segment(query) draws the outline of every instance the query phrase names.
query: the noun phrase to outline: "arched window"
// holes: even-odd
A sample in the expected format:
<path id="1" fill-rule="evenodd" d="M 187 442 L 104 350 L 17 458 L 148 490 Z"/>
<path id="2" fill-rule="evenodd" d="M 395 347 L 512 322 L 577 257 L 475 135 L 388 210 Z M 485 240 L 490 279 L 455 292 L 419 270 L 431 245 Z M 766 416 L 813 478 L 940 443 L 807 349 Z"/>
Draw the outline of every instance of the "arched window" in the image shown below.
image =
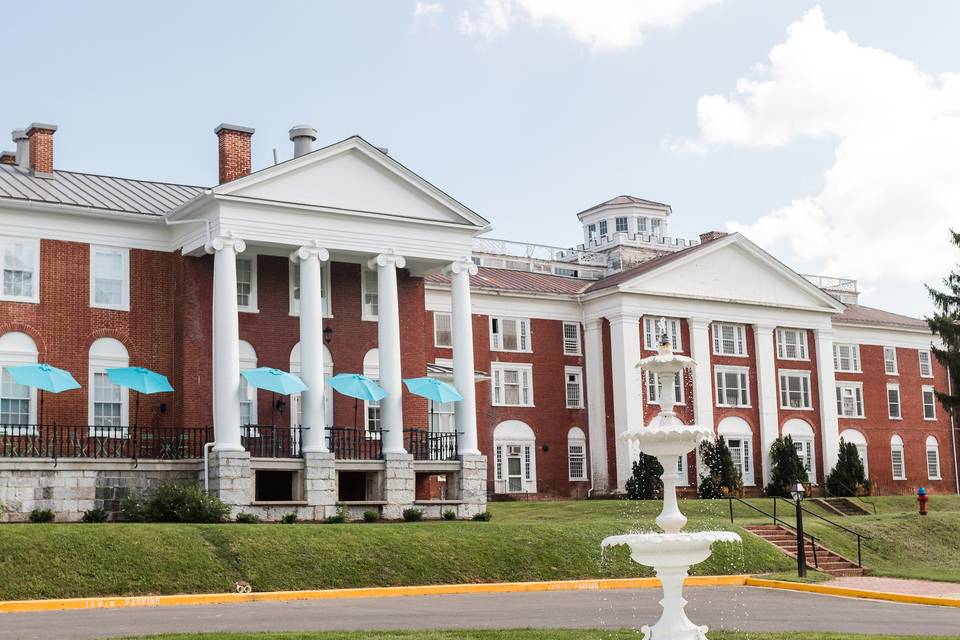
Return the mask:
<path id="1" fill-rule="evenodd" d="M 905 456 L 903 440 L 899 435 L 894 435 L 891 439 L 890 443 L 891 453 L 892 475 L 893 480 L 906 480 Z"/>
<path id="2" fill-rule="evenodd" d="M 926 455 L 928 480 L 940 480 L 941 476 L 939 450 L 939 445 L 937 439 L 932 435 L 927 437 L 926 442 Z"/>
<path id="3" fill-rule="evenodd" d="M 327 426 L 333 426 L 333 388 L 328 384 L 324 384 L 324 413 Z M 301 393 L 291 394 L 291 421 L 294 426 L 300 426 L 302 417 Z M 299 341 L 291 350 L 289 368 L 290 372 L 299 375 L 301 371 L 301 352 Z M 324 370 L 323 374 L 325 378 L 332 377 L 334 368 L 332 356 L 328 348 L 323 344 Z"/>
<path id="4" fill-rule="evenodd" d="M 867 452 L 867 442 L 864 435 L 860 431 L 853 429 L 847 429 L 840 433 L 840 439 L 847 443 L 851 443 L 855 445 L 861 462 L 864 468 L 865 476 L 869 479 L 869 470 Z"/>
<path id="5" fill-rule="evenodd" d="M 533 430 L 525 423 L 517 420 L 507 420 L 497 425 L 493 434 L 495 462 L 495 474 L 494 493 L 536 493 L 536 479 L 535 438 Z"/>
<path id="6" fill-rule="evenodd" d="M 380 438 L 381 426 L 380 401 L 364 401 L 364 426 L 367 436 L 373 438 Z M 366 377 L 378 382 L 380 373 L 379 366 L 379 350 L 375 348 L 370 350 L 365 354 L 363 362 L 363 375 Z"/>
<path id="7" fill-rule="evenodd" d="M 568 433 L 568 477 L 570 481 L 583 481 L 587 480 L 586 460 L 586 437 L 584 431 L 578 427 L 572 427 Z"/>
<path id="8" fill-rule="evenodd" d="M 755 486 L 755 480 L 753 471 L 752 450 L 753 435 L 751 427 L 743 418 L 733 416 L 722 419 L 718 426 L 717 432 L 718 436 L 722 436 L 731 452 L 734 465 L 740 472 L 745 486 Z"/>
<path id="9" fill-rule="evenodd" d="M 240 420 L 242 426 L 256 425 L 258 421 L 257 389 L 249 384 L 241 374 L 240 383 Z M 241 372 L 257 368 L 257 355 L 255 350 L 249 342 L 240 339 L 239 345 L 240 361 L 240 368 Z"/>
<path id="10" fill-rule="evenodd" d="M 36 410 L 36 390 L 16 383 L 6 367 L 37 363 L 37 348 L 31 336 L 21 332 L 9 332 L 0 337 L 0 433 L 28 434 L 34 430 L 30 426 L 29 431 L 26 425 L 34 425 L 37 419 Z"/>
<path id="11" fill-rule="evenodd" d="M 89 349 L 88 406 L 88 424 L 92 427 L 129 427 L 128 389 L 112 383 L 105 369 L 129 366 L 129 355 L 124 345 L 114 338 L 104 337 L 94 341 Z"/>
<path id="12" fill-rule="evenodd" d="M 795 448 L 807 472 L 809 481 L 816 484 L 816 463 L 814 437 L 814 432 L 810 424 L 801 419 L 795 418 L 786 421 L 782 430 L 782 435 L 791 437 Z"/>

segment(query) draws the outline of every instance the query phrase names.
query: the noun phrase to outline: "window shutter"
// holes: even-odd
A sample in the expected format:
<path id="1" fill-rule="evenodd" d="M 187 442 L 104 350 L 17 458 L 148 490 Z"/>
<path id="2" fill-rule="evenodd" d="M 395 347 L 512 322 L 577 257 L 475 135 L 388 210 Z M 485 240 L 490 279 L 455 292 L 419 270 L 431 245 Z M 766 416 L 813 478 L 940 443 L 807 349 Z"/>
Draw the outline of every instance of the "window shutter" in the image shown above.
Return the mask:
<path id="1" fill-rule="evenodd" d="M 518 344 L 518 349 L 525 352 L 528 348 L 529 321 L 525 320 L 518 320 L 517 322 L 519 335 Z"/>
<path id="2" fill-rule="evenodd" d="M 529 376 L 529 371 L 523 368 L 520 372 L 520 379 L 521 391 L 520 396 L 521 404 L 526 405 L 530 405 L 530 391 L 529 387 L 530 383 Z"/>
<path id="3" fill-rule="evenodd" d="M 493 380 L 494 396 L 494 402 L 498 404 L 502 403 L 502 373 L 500 369 L 495 368 L 493 371 L 494 381 Z"/>
<path id="4" fill-rule="evenodd" d="M 741 449 L 743 457 L 743 475 L 748 477 L 751 473 L 750 443 L 748 439 L 743 439 L 741 442 Z M 747 481 L 745 477 L 743 481 Z"/>
<path id="5" fill-rule="evenodd" d="M 712 327 L 713 343 L 713 349 L 715 353 L 722 353 L 720 336 L 721 330 L 720 326 L 715 325 Z"/>
<path id="6" fill-rule="evenodd" d="M 498 318 L 491 318 L 491 333 L 493 348 L 496 349 L 501 349 L 500 322 Z"/>
<path id="7" fill-rule="evenodd" d="M 502 460 L 503 456 L 502 445 L 497 445 L 495 451 L 496 459 L 495 468 L 496 480 L 502 480 Z"/>
<path id="8" fill-rule="evenodd" d="M 525 471 L 524 476 L 527 481 L 531 480 L 532 474 L 532 447 L 528 445 L 524 446 L 524 461 Z"/>

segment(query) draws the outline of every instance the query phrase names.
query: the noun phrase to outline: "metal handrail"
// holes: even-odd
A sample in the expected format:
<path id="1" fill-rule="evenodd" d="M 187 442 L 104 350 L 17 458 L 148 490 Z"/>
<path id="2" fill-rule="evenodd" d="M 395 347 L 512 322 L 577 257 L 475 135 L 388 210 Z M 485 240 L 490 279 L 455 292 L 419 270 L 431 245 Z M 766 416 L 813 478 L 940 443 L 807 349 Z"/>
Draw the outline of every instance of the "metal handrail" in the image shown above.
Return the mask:
<path id="1" fill-rule="evenodd" d="M 832 495 L 828 497 L 842 498 L 847 499 L 853 498 L 857 499 L 861 503 L 869 505 L 872 509 L 874 515 L 877 515 L 877 511 L 875 503 L 867 501 L 861 496 L 857 495 L 843 496 L 838 496 Z M 850 487 L 841 481 L 837 481 L 843 488 L 852 494 L 856 493 Z M 826 489 L 829 495 L 829 488 Z"/>
<path id="2" fill-rule="evenodd" d="M 776 514 L 776 502 L 774 502 L 774 513 L 771 514 L 735 496 L 728 496 L 728 500 L 731 523 L 734 523 L 734 515 L 733 502 L 734 500 L 773 520 L 774 524 L 778 524 L 790 529 L 796 531 L 796 527 L 781 519 Z M 817 552 L 817 545 L 820 540 L 808 532 L 804 532 L 804 535 L 810 539 L 813 554 L 814 568 L 818 570 L 819 566 Z"/>
<path id="3" fill-rule="evenodd" d="M 801 505 L 800 508 L 803 512 L 819 519 L 834 527 L 856 536 L 857 540 L 857 563 L 858 567 L 862 567 L 862 539 L 870 540 L 871 536 L 866 536 L 854 530 L 850 529 L 823 516 L 807 509 Z M 778 499 L 792 505 L 796 504 L 780 496 L 773 496 L 774 506 L 775 511 Z"/>

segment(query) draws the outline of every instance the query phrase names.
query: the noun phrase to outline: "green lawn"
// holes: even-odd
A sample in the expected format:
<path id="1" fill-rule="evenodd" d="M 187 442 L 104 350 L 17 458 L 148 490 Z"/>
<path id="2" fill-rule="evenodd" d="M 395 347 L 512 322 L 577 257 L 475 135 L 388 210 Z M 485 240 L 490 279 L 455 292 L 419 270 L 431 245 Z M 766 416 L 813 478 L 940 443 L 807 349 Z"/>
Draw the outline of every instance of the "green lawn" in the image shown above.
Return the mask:
<path id="1" fill-rule="evenodd" d="M 324 588 L 647 576 L 650 571 L 631 562 L 625 548 L 611 549 L 602 558 L 599 543 L 604 536 L 635 530 L 653 530 L 659 502 L 600 501 L 492 503 L 492 522 L 433 522 L 378 524 L 298 525 L 51 524 L 0 525 L 0 599 L 215 592 L 230 590 L 237 579 L 249 581 L 257 591 Z M 847 518 L 842 522 L 875 537 L 865 547 L 865 563 L 882 575 L 921 576 L 960 581 L 960 499 L 934 498 L 935 512 L 925 520 L 904 511 L 913 507 L 907 499 L 881 499 L 884 515 Z M 766 543 L 742 531 L 745 545 L 717 545 L 712 559 L 693 568 L 695 574 L 770 573 L 788 575 L 795 562 Z M 731 528 L 727 501 L 686 500 L 680 505 L 690 519 L 687 529 Z M 809 528 L 841 552 L 850 553 L 848 540 L 824 529 L 811 520 Z M 735 510 L 737 525 L 763 518 L 739 503 Z M 770 500 L 756 500 L 751 503 L 768 510 Z"/>
<path id="2" fill-rule="evenodd" d="M 374 632 L 267 633 L 247 634 L 199 634 L 148 636 L 143 640 L 638 640 L 640 634 L 633 630 L 608 631 L 604 630 L 502 630 L 480 631 L 458 630 L 450 631 Z M 821 633 L 814 632 L 792 633 L 749 633 L 710 631 L 710 640 L 934 640 L 929 636 L 906 636 Z"/>

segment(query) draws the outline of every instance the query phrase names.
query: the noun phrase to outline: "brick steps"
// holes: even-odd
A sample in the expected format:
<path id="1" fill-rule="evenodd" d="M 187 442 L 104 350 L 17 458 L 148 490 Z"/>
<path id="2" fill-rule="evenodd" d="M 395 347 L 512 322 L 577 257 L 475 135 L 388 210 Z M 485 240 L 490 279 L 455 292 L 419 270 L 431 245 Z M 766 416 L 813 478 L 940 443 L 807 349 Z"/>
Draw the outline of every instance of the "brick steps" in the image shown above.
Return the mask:
<path id="1" fill-rule="evenodd" d="M 817 498 L 813 499 L 814 503 L 831 512 L 843 516 L 853 516 L 868 515 L 869 513 L 864 507 L 847 498 L 839 497 L 841 498 Z"/>
<path id="2" fill-rule="evenodd" d="M 804 547 L 806 564 L 810 568 L 835 576 L 862 576 L 865 572 L 863 568 L 817 543 L 816 548 L 816 563 L 814 559 L 814 548 L 809 539 L 805 539 Z M 796 536 L 796 532 L 779 525 L 750 525 L 743 528 L 772 544 L 791 557 L 796 558 L 798 548 Z"/>

